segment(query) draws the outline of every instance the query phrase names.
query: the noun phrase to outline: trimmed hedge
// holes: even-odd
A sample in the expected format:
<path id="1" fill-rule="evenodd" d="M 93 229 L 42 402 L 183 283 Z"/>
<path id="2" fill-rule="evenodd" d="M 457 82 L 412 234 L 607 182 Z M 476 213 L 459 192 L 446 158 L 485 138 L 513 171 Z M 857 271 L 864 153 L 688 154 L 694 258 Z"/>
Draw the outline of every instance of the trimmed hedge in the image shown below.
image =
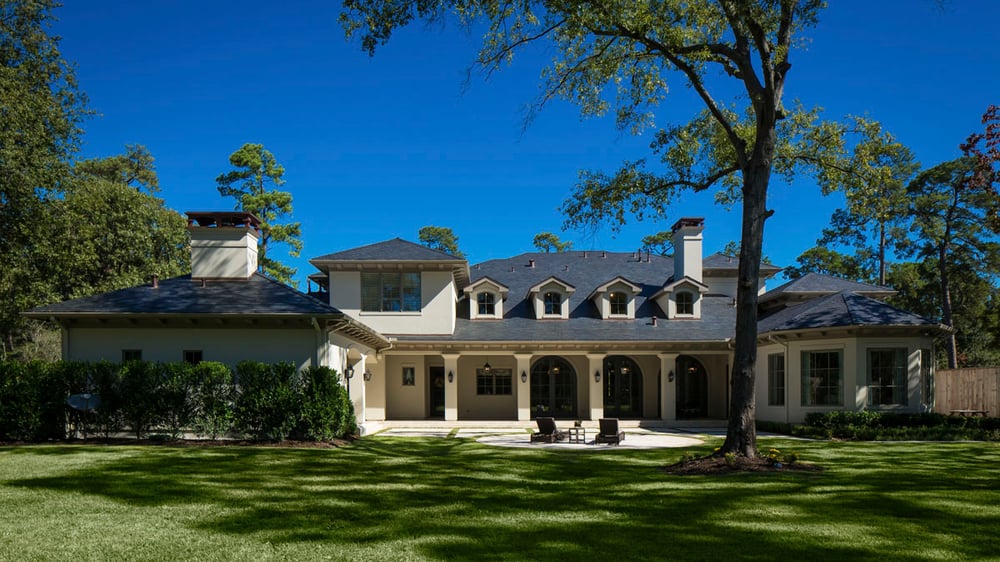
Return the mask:
<path id="1" fill-rule="evenodd" d="M 119 364 L 106 362 L 92 363 L 61 361 L 52 363 L 0 361 L 0 440 L 27 441 L 61 440 L 70 437 L 110 436 L 127 428 L 137 438 L 179 438 L 185 430 L 213 439 L 232 433 L 257 440 L 283 440 L 290 437 L 308 440 L 328 440 L 353 434 L 357 429 L 353 408 L 345 388 L 339 384 L 339 374 L 326 367 L 310 367 L 299 373 L 292 364 L 239 363 L 235 372 L 222 363 L 204 362 L 198 364 L 135 362 Z M 100 405 L 93 412 L 80 412 L 65 405 L 69 395 L 91 393 L 100 397 Z"/>
<path id="2" fill-rule="evenodd" d="M 835 438 L 857 440 L 1000 440 L 1000 418 L 952 416 L 935 413 L 894 413 L 870 411 L 836 411 L 832 412 L 807 414 L 804 425 L 793 425 L 791 433 L 797 436 L 825 439 Z"/>

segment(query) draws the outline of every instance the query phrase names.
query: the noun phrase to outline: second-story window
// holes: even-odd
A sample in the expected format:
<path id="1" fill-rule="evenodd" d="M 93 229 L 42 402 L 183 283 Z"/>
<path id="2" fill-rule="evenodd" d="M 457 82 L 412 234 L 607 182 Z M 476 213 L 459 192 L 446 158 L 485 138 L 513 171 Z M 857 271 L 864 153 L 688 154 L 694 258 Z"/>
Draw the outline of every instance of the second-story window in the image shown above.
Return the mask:
<path id="1" fill-rule="evenodd" d="M 495 297 L 493 293 L 486 292 L 482 292 L 477 295 L 478 315 L 483 316 L 495 316 Z"/>
<path id="2" fill-rule="evenodd" d="M 560 293 L 550 292 L 544 293 L 544 307 L 546 315 L 562 315 L 562 299 Z"/>
<path id="3" fill-rule="evenodd" d="M 389 272 L 377 273 L 361 272 L 361 310 L 365 312 L 419 312 L 421 308 L 421 284 L 420 273 L 395 273 Z"/>
<path id="4" fill-rule="evenodd" d="M 609 293 L 610 315 L 628 315 L 628 302 L 625 293 L 621 292 Z"/>
<path id="5" fill-rule="evenodd" d="M 688 292 L 678 292 L 676 295 L 676 307 L 678 315 L 694 315 L 694 305 L 693 295 Z"/>

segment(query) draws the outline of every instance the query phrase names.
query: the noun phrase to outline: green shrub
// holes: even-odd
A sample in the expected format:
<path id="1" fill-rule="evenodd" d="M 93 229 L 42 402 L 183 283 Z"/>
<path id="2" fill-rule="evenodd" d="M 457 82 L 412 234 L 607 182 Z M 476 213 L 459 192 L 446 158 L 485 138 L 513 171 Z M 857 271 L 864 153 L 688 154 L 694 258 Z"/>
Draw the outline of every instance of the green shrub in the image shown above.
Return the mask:
<path id="1" fill-rule="evenodd" d="M 297 373 L 294 365 L 286 363 L 269 365 L 257 362 L 245 361 L 238 364 L 236 370 L 236 378 L 238 393 L 236 401 L 236 426 L 238 430 L 257 440 L 285 440 L 296 425 L 300 416 L 297 389 Z"/>
<path id="2" fill-rule="evenodd" d="M 185 362 L 158 365 L 161 370 L 161 384 L 154 417 L 159 421 L 160 427 L 166 431 L 173 440 L 182 437 L 183 430 L 191 426 L 195 417 L 196 407 L 194 397 L 197 380 L 194 372 L 195 366 Z"/>
<path id="3" fill-rule="evenodd" d="M 339 382 L 340 378 L 337 372 L 323 366 L 305 368 L 301 374 L 301 417 L 297 437 L 310 440 L 326 441 L 356 432 L 353 408 L 346 390 Z"/>
<path id="4" fill-rule="evenodd" d="M 120 372 L 120 383 L 121 401 L 119 406 L 124 421 L 138 439 L 149 433 L 151 429 L 161 422 L 163 408 L 161 404 L 164 379 L 163 370 L 159 364 L 143 361 L 131 361 L 122 365 Z"/>
<path id="5" fill-rule="evenodd" d="M 193 428 L 197 434 L 214 440 L 231 430 L 234 422 L 234 406 L 235 390 L 232 371 L 225 364 L 214 362 L 202 362 L 194 367 L 193 401 L 194 409 Z"/>
<path id="6" fill-rule="evenodd" d="M 825 439 L 834 438 L 862 440 L 995 440 L 1000 431 L 1000 418 L 950 416 L 936 413 L 900 413 L 869 411 L 839 411 L 823 413 L 811 413 L 806 416 L 804 425 L 792 427 L 792 435 Z"/>

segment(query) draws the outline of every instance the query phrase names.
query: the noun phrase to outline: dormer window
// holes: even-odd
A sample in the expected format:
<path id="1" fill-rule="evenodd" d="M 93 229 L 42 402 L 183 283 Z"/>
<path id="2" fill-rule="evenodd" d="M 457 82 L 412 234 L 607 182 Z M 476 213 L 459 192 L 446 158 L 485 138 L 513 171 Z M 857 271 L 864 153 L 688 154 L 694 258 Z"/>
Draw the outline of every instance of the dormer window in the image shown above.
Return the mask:
<path id="1" fill-rule="evenodd" d="M 568 319 L 571 307 L 570 300 L 572 294 L 576 291 L 575 287 L 553 276 L 533 286 L 529 290 L 528 297 L 534 309 L 536 319 Z"/>
<path id="2" fill-rule="evenodd" d="M 684 291 L 676 293 L 676 313 L 679 315 L 694 315 L 694 296 L 689 292 Z"/>
<path id="3" fill-rule="evenodd" d="M 559 293 L 551 292 L 547 292 L 544 296 L 544 301 L 545 315 L 562 315 L 562 297 Z"/>
<path id="4" fill-rule="evenodd" d="M 509 289 L 502 284 L 486 276 L 473 282 L 462 290 L 469 298 L 469 318 L 473 320 L 485 319 L 494 320 L 499 320 L 503 318 L 503 303 Z"/>
<path id="5" fill-rule="evenodd" d="M 610 314 L 613 316 L 624 316 L 628 315 L 628 298 L 626 294 L 622 292 L 614 292 L 609 294 L 609 300 Z"/>
<path id="6" fill-rule="evenodd" d="M 478 316 L 495 316 L 495 294 L 488 292 L 482 292 L 477 295 Z"/>

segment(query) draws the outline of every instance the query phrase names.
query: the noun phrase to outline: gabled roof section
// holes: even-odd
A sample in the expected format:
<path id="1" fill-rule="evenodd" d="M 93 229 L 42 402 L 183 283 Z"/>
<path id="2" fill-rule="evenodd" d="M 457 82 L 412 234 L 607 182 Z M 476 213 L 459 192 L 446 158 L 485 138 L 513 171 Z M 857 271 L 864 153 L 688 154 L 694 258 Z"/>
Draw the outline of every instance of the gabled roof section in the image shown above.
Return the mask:
<path id="1" fill-rule="evenodd" d="M 844 292 L 848 292 L 875 298 L 884 298 L 894 295 L 898 292 L 888 287 L 877 286 L 817 273 L 809 273 L 799 278 L 788 282 L 769 291 L 760 297 L 759 302 L 766 303 L 770 301 L 789 300 L 800 300 Z"/>
<path id="2" fill-rule="evenodd" d="M 470 294 L 475 291 L 475 289 L 482 285 L 491 285 L 497 288 L 498 292 L 505 295 L 510 292 L 509 288 L 498 281 L 494 280 L 487 276 L 478 279 L 467 286 L 463 289 L 463 293 Z"/>
<path id="3" fill-rule="evenodd" d="M 711 277 L 714 276 L 736 276 L 738 269 L 739 261 L 738 257 L 731 256 L 718 252 L 711 255 L 704 257 L 702 262 L 703 272 L 703 276 Z M 766 262 L 762 262 L 760 269 L 761 275 L 766 278 L 770 277 L 782 271 L 782 268 Z"/>
<path id="4" fill-rule="evenodd" d="M 551 276 L 547 278 L 529 288 L 529 294 L 539 293 L 541 289 L 544 286 L 554 282 L 559 285 L 568 293 L 572 293 L 576 291 L 575 287 L 569 283 L 555 276 Z"/>
<path id="5" fill-rule="evenodd" d="M 149 284 L 62 302 L 36 308 L 23 314 L 28 317 L 43 319 L 53 318 L 60 319 L 115 317 L 138 318 L 143 317 L 166 318 L 170 317 L 211 318 L 226 317 L 289 318 L 295 317 L 328 321 L 349 329 L 344 332 L 375 349 L 389 348 L 389 342 L 384 336 L 351 319 L 334 307 L 256 272 L 248 280 L 212 281 L 202 284 L 188 275 L 160 281 L 155 288 Z"/>
<path id="6" fill-rule="evenodd" d="M 452 269 L 458 286 L 463 288 L 469 281 L 469 267 L 465 259 L 415 243 L 398 238 L 316 257 L 310 260 L 311 264 L 322 271 L 333 269 L 356 270 L 377 264 L 386 265 L 392 264 L 402 267 L 414 267 L 421 270 Z"/>
<path id="7" fill-rule="evenodd" d="M 780 310 L 760 320 L 758 324 L 758 334 L 763 335 L 770 333 L 823 328 L 856 327 L 915 327 L 940 328 L 937 323 L 915 314 L 907 312 L 872 298 L 845 291 L 811 300 L 796 306 Z"/>
<path id="8" fill-rule="evenodd" d="M 624 277 L 620 275 L 598 286 L 592 291 L 588 297 L 588 299 L 592 299 L 598 295 L 608 291 L 610 287 L 616 284 L 623 284 L 627 286 L 632 293 L 637 295 L 641 293 L 642 287 L 630 281 Z"/>
<path id="9" fill-rule="evenodd" d="M 677 288 L 683 285 L 691 285 L 697 288 L 700 293 L 706 293 L 709 291 L 709 287 L 703 283 L 686 276 L 678 280 L 673 281 L 665 285 L 651 297 L 654 299 L 658 298 L 664 294 L 671 293 Z"/>

